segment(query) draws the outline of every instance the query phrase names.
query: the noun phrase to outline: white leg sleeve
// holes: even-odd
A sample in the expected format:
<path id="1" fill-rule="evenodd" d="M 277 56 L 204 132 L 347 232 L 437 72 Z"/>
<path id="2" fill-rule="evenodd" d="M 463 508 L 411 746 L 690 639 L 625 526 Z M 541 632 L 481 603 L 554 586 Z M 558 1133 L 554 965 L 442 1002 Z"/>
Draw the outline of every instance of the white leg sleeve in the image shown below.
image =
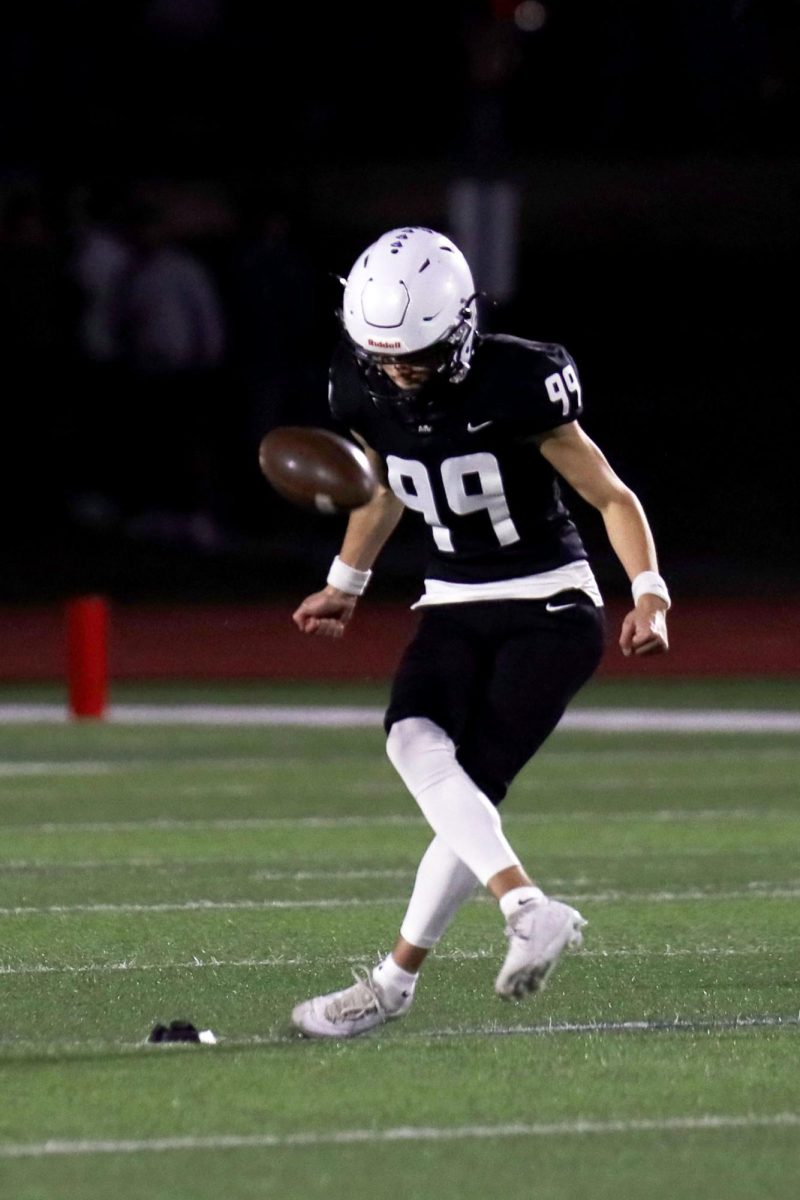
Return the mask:
<path id="1" fill-rule="evenodd" d="M 470 897 L 478 885 L 477 877 L 449 848 L 438 834 L 430 843 L 419 864 L 414 887 L 400 931 L 402 937 L 413 945 L 428 949 L 438 943 L 461 905 Z"/>
<path id="2" fill-rule="evenodd" d="M 387 754 L 419 806 L 428 823 L 450 849 L 484 885 L 495 873 L 521 863 L 503 834 L 498 812 L 457 762 L 454 743 L 441 728 L 428 718 L 403 719 L 392 726 L 387 741 Z"/>

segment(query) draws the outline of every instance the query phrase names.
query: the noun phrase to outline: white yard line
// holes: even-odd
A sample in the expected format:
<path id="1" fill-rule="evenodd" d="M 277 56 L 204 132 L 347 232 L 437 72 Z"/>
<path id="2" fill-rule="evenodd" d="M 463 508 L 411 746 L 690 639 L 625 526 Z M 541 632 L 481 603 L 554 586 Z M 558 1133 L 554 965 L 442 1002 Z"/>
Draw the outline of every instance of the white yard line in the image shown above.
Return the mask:
<path id="1" fill-rule="evenodd" d="M 633 902 L 642 903 L 667 903 L 688 901 L 731 900 L 750 898 L 789 899 L 800 896 L 800 886 L 792 884 L 776 886 L 751 883 L 742 888 L 714 892 L 700 889 L 690 889 L 670 891 L 638 892 L 630 892 L 622 890 L 610 890 L 599 892 L 573 893 L 566 897 L 570 902 L 599 903 Z"/>
<path id="2" fill-rule="evenodd" d="M 249 958 L 229 960 L 221 960 L 213 957 L 202 959 L 196 956 L 191 960 L 181 962 L 155 963 L 138 963 L 134 960 L 108 963 L 95 963 L 74 965 L 54 964 L 23 964 L 0 966 L 0 976 L 52 974 L 100 974 L 124 972 L 145 972 L 170 970 L 237 969 L 277 969 L 301 966 L 336 966 L 361 965 L 370 959 L 370 955 L 346 956 L 286 956 L 278 955 L 261 958 Z M 496 957 L 489 950 L 443 952 L 436 955 L 437 959 L 460 961 L 479 960 Z"/>
<path id="3" fill-rule="evenodd" d="M 394 869 L 299 870 L 294 871 L 261 869 L 255 863 L 245 864 L 241 859 L 195 858 L 181 862 L 142 858 L 138 859 L 115 859 L 68 862 L 53 862 L 25 860 L 0 861 L 0 872 L 63 873 L 74 871 L 153 869 L 158 872 L 185 873 L 204 866 L 235 868 L 237 876 L 241 878 L 247 866 L 246 877 L 253 880 L 276 882 L 300 882 L 325 880 L 394 879 L 410 880 L 415 876 L 416 866 Z M 577 883 L 588 884 L 592 880 L 550 880 L 552 886 Z"/>
<path id="4" fill-rule="evenodd" d="M 236 831 L 243 830 L 364 828 L 397 827 L 422 828 L 427 826 L 421 815 L 410 812 L 372 816 L 354 815 L 293 817 L 289 816 L 179 819 L 167 818 L 146 818 L 138 820 L 59 822 L 55 821 L 3 826 L 5 834 L 56 834 L 85 833 L 110 834 L 143 832 Z M 599 811 L 561 811 L 517 812 L 512 807 L 504 812 L 505 821 L 518 824 L 581 823 L 699 823 L 741 821 L 765 822 L 795 820 L 800 814 L 793 808 L 761 808 L 755 805 L 747 808 L 677 809 Z"/>
<path id="5" fill-rule="evenodd" d="M 587 709 L 568 712 L 560 724 L 560 729 L 587 732 L 665 732 L 688 733 L 800 733 L 800 713 L 789 711 L 706 710 L 694 709 L 677 710 L 663 709 Z"/>
<path id="6" fill-rule="evenodd" d="M 0 917 L 97 914 L 142 915 L 183 912 L 248 911 L 352 908 L 402 905 L 407 903 L 407 896 L 382 896 L 365 898 L 269 899 L 214 900 L 204 899 L 154 903 L 136 902 L 0 907 Z M 690 889 L 676 891 L 630 892 L 619 890 L 589 893 L 566 894 L 562 898 L 570 902 L 595 903 L 661 903 L 709 901 L 714 902 L 747 899 L 794 899 L 800 897 L 800 886 L 775 886 L 755 884 L 742 888 L 723 891 L 709 891 Z M 480 895 L 474 902 L 487 903 L 487 899 Z"/>
<path id="7" fill-rule="evenodd" d="M 106 774 L 124 768 L 123 764 L 104 761 L 76 761 L 68 762 L 35 761 L 31 762 L 6 762 L 0 763 L 0 777 L 7 778 L 37 776 L 68 775 L 85 775 Z"/>
<path id="8" fill-rule="evenodd" d="M 0 965 L 0 976 L 56 974 L 94 974 L 232 969 L 279 969 L 291 967 L 351 966 L 369 963 L 370 954 L 343 956 L 273 956 L 261 958 L 225 959 L 195 957 L 182 962 L 140 963 L 134 959 L 116 962 L 69 964 L 25 963 Z M 770 954 L 794 954 L 796 948 L 792 939 L 780 947 L 763 945 L 739 947 L 666 947 L 662 948 L 634 947 L 599 950 L 581 949 L 581 957 L 606 959 L 623 958 L 667 958 L 754 957 Z M 495 959 L 500 952 L 498 948 L 487 948 L 471 951 L 454 950 L 437 952 L 434 959 L 461 962 Z"/>
<path id="9" fill-rule="evenodd" d="M 423 826 L 425 822 L 422 817 L 410 812 L 403 814 L 388 814 L 380 816 L 332 816 L 225 818 L 178 819 L 156 817 L 130 821 L 94 821 L 60 822 L 51 821 L 32 824 L 3 826 L 6 833 L 19 833 L 67 834 L 71 832 L 84 833 L 124 833 L 153 831 L 159 833 L 196 831 L 230 831 L 287 828 L 341 828 Z M 751 812 L 754 817 L 760 811 L 754 808 Z"/>
<path id="10" fill-rule="evenodd" d="M 712 1018 L 682 1018 L 617 1021 L 551 1022 L 532 1025 L 502 1026 L 494 1024 L 472 1027 L 448 1028 L 426 1031 L 408 1031 L 406 1036 L 425 1038 L 442 1038 L 474 1036 L 547 1036 L 557 1034 L 608 1034 L 718 1032 L 751 1028 L 800 1028 L 800 1015 L 783 1016 L 768 1014 Z"/>
<path id="11" fill-rule="evenodd" d="M 237 877 L 262 882 L 314 882 L 334 880 L 413 880 L 417 868 L 415 864 L 400 868 L 280 870 L 259 867 L 256 861 L 247 862 L 239 858 L 201 857 L 182 860 L 141 857 L 64 861 L 37 859 L 0 861 L 0 872 L 40 875 L 63 875 L 75 872 L 134 871 L 151 870 L 158 874 L 190 874 L 198 868 L 214 867 L 217 873 L 226 868 L 233 870 Z M 560 877 L 547 875 L 548 887 L 576 895 L 575 888 L 606 885 L 610 882 L 598 876 L 578 876 Z M 681 858 L 688 854 L 694 857 L 719 856 L 720 850 L 715 848 L 692 847 L 678 852 Z M 751 856 L 767 858 L 771 852 L 755 847 L 736 850 L 736 858 Z M 774 887 L 774 880 L 747 882 L 748 889 Z M 626 852 L 626 859 L 652 857 L 651 851 Z M 800 887 L 800 879 L 782 880 L 782 887 Z M 591 857 L 610 858 L 605 852 Z"/>
<path id="12" fill-rule="evenodd" d="M 442 1027 L 430 1029 L 405 1028 L 404 1037 L 416 1040 L 431 1040 L 472 1037 L 551 1037 L 559 1035 L 611 1035 L 720 1033 L 748 1029 L 787 1029 L 793 1033 L 800 1028 L 800 1014 L 740 1014 L 732 1016 L 683 1018 L 679 1017 L 612 1021 L 549 1021 L 541 1023 L 505 1026 L 494 1021 L 475 1026 Z M 124 1054 L 154 1051 L 146 1040 L 134 1041 L 103 1039 L 50 1039 L 46 1041 L 24 1038 L 0 1036 L 0 1049 L 33 1052 L 39 1056 L 46 1055 L 48 1051 L 108 1054 Z M 229 1049 L 258 1049 L 263 1047 L 308 1045 L 308 1040 L 293 1031 L 231 1037 L 217 1034 L 217 1043 Z"/>
<path id="13" fill-rule="evenodd" d="M 81 759 L 65 760 L 23 760 L 0 763 L 0 776 L 5 778 L 68 775 L 170 771 L 174 773 L 203 771 L 231 773 L 252 771 L 258 773 L 261 782 L 264 776 L 272 772 L 307 768 L 308 759 L 290 755 L 265 755 L 244 758 L 233 756 L 202 757 L 179 755 L 144 757 L 129 757 L 100 760 Z M 325 762 L 352 761 L 350 756 L 325 754 Z M 225 785 L 214 780 L 213 786 L 218 788 Z"/>
<path id="14" fill-rule="evenodd" d="M 0 780 L 13 780 L 121 774 L 126 776 L 126 795 L 149 795 L 152 790 L 151 774 L 169 771 L 175 778 L 170 781 L 171 794 L 178 796 L 233 795 L 246 796 L 263 795 L 266 786 L 274 786 L 276 773 L 284 781 L 286 768 L 308 770 L 309 759 L 296 762 L 272 757 L 260 759 L 240 760 L 233 758 L 211 759 L 150 759 L 55 761 L 25 761 L 0 763 Z M 677 785 L 674 778 L 617 776 L 601 778 L 583 778 L 580 784 L 581 792 L 633 792 L 640 794 L 663 790 L 674 793 Z M 759 762 L 749 771 L 745 768 L 728 776 L 714 773 L 713 791 L 752 789 L 760 786 L 764 780 L 763 765 Z M 361 796 L 383 795 L 400 790 L 400 785 L 388 770 L 376 772 L 373 778 L 352 779 L 347 788 L 351 794 Z M 200 783 L 182 783 L 179 777 L 188 771 L 230 775 L 251 772 L 257 777 L 245 783 L 212 777 Z M 523 777 L 515 783 L 515 794 L 541 795 L 541 780 Z M 681 793 L 710 790 L 708 780 L 682 777 L 679 785 Z M 326 755 L 324 762 L 327 767 L 332 760 Z M 144 773 L 145 779 L 131 778 Z"/>
<path id="15" fill-rule="evenodd" d="M 385 709 L 372 706 L 266 705 L 241 705 L 187 704 L 176 705 L 123 704 L 110 706 L 106 720 L 116 724 L 251 726 L 282 726 L 348 728 L 380 728 Z M 566 730 L 597 732 L 647 732 L 800 733 L 800 713 L 780 710 L 660 709 L 621 708 L 576 709 L 565 715 L 559 727 Z M 0 704 L 0 723 L 62 723 L 69 720 L 66 706 L 57 704 Z"/>
<path id="16" fill-rule="evenodd" d="M 215 901 L 204 899 L 157 903 L 107 903 L 41 906 L 23 906 L 0 908 L 0 917 L 49 915 L 66 916 L 80 914 L 97 914 L 142 915 L 181 912 L 245 911 L 260 911 L 290 909 L 324 909 L 372 907 L 407 903 L 407 897 L 375 897 L 371 898 L 329 898 L 306 900 L 286 900 L 280 899 Z"/>
<path id="17" fill-rule="evenodd" d="M 645 1133 L 711 1132 L 742 1129 L 793 1128 L 800 1126 L 800 1113 L 786 1112 L 774 1114 L 716 1114 L 609 1120 L 577 1119 L 572 1121 L 483 1125 L 439 1126 L 403 1126 L 384 1129 L 357 1128 L 348 1130 L 314 1131 L 307 1130 L 286 1134 L 179 1136 L 147 1139 L 87 1140 L 54 1139 L 42 1142 L 0 1144 L 0 1158 L 10 1159 L 109 1154 L 133 1154 L 182 1151 L 249 1149 L 282 1149 L 361 1144 L 371 1145 L 392 1143 L 568 1137 L 592 1135 L 627 1135 Z"/>
<path id="18" fill-rule="evenodd" d="M 0 861 L 0 877 L 3 872 L 40 875 L 57 875 L 86 871 L 152 870 L 159 874 L 187 874 L 199 867 L 213 866 L 218 872 L 222 867 L 235 870 L 237 877 L 264 882 L 304 882 L 334 880 L 413 880 L 418 864 L 396 869 L 391 868 L 295 870 L 275 870 L 258 867 L 256 862 L 245 863 L 240 858 L 220 858 L 210 857 L 178 861 L 167 859 L 143 858 L 66 861 L 24 860 Z M 609 881 L 598 877 L 576 876 L 565 878 L 547 876 L 550 888 L 571 888 L 605 884 Z"/>

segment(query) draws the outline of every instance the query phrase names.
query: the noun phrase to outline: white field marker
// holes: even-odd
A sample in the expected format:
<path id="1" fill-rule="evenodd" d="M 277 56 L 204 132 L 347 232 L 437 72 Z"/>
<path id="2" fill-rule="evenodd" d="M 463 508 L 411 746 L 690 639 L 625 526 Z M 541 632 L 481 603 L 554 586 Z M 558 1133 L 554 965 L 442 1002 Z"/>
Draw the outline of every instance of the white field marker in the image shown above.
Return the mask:
<path id="1" fill-rule="evenodd" d="M 210 1150 L 259 1149 L 282 1149 L 361 1144 L 371 1145 L 392 1143 L 570 1137 L 594 1135 L 633 1135 L 651 1133 L 713 1132 L 745 1129 L 800 1128 L 800 1113 L 784 1112 L 773 1114 L 710 1114 L 695 1116 L 668 1116 L 632 1119 L 601 1120 L 577 1118 L 573 1121 L 484 1125 L 436 1126 L 404 1126 L 382 1129 L 357 1128 L 348 1130 L 310 1131 L 282 1134 L 182 1136 L 144 1139 L 72 1140 L 54 1139 L 42 1142 L 0 1144 L 0 1159 L 11 1159 L 110 1154 L 132 1154 Z"/>
<path id="2" fill-rule="evenodd" d="M 107 721 L 117 724 L 249 726 L 340 728 L 381 728 L 384 713 L 383 707 L 368 706 L 175 704 L 171 705 L 121 704 L 109 707 Z M 800 713 L 780 710 L 589 708 L 576 708 L 564 715 L 559 729 L 586 732 L 664 732 L 689 733 L 800 733 Z M 56 704 L 0 704 L 0 723 L 65 723 L 68 719 L 66 707 Z"/>

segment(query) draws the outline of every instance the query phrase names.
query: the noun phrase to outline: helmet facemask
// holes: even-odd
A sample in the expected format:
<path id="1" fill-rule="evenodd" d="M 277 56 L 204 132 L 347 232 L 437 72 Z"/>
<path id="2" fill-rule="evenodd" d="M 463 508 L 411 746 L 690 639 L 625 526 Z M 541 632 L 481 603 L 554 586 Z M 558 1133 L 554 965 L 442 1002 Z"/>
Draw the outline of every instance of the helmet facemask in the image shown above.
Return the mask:
<path id="1" fill-rule="evenodd" d="M 469 370 L 469 359 L 476 330 L 469 310 L 465 310 L 463 319 L 450 335 L 421 350 L 407 354 L 380 353 L 368 350 L 354 342 L 343 325 L 345 341 L 358 364 L 363 379 L 376 406 L 406 426 L 422 432 L 430 432 L 446 415 L 455 397 L 443 385 L 460 382 Z M 429 376 L 418 384 L 402 386 L 394 381 L 384 369 L 388 365 L 421 367 L 429 371 Z M 467 346 L 470 351 L 463 360 Z"/>
<path id="2" fill-rule="evenodd" d="M 351 337 L 343 320 L 341 311 L 337 314 L 341 322 L 345 338 L 354 356 L 360 363 L 380 368 L 385 365 L 400 365 L 417 366 L 431 370 L 432 375 L 442 376 L 449 382 L 461 382 L 468 370 L 475 332 L 475 317 L 471 307 L 478 293 L 469 298 L 468 305 L 464 308 L 460 322 L 447 335 L 428 346 L 418 350 L 404 353 L 375 350 L 362 346 Z"/>

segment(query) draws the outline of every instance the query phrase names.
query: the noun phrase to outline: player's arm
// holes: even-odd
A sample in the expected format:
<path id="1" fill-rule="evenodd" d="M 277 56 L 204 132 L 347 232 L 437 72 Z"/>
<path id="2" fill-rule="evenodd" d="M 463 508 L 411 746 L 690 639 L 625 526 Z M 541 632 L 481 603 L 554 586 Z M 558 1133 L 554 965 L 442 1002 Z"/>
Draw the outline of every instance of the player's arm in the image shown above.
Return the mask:
<path id="1" fill-rule="evenodd" d="M 359 596 L 366 587 L 372 566 L 381 550 L 399 522 L 404 506 L 388 487 L 380 457 L 359 438 L 379 482 L 371 501 L 350 513 L 340 552 L 334 561 L 326 588 L 307 597 L 293 614 L 293 621 L 302 632 L 331 637 L 341 637 L 354 611 Z"/>
<path id="2" fill-rule="evenodd" d="M 599 511 L 602 516 L 611 545 L 632 583 L 646 572 L 658 576 L 658 564 L 654 540 L 644 511 L 637 497 L 615 473 L 601 451 L 575 421 L 558 427 L 537 437 L 540 452 L 561 476 L 590 504 Z M 619 644 L 624 654 L 647 654 L 665 652 L 668 647 L 666 617 L 669 601 L 663 596 L 645 590 L 638 594 L 633 610 L 624 618 Z M 641 583 L 647 584 L 647 575 Z"/>

